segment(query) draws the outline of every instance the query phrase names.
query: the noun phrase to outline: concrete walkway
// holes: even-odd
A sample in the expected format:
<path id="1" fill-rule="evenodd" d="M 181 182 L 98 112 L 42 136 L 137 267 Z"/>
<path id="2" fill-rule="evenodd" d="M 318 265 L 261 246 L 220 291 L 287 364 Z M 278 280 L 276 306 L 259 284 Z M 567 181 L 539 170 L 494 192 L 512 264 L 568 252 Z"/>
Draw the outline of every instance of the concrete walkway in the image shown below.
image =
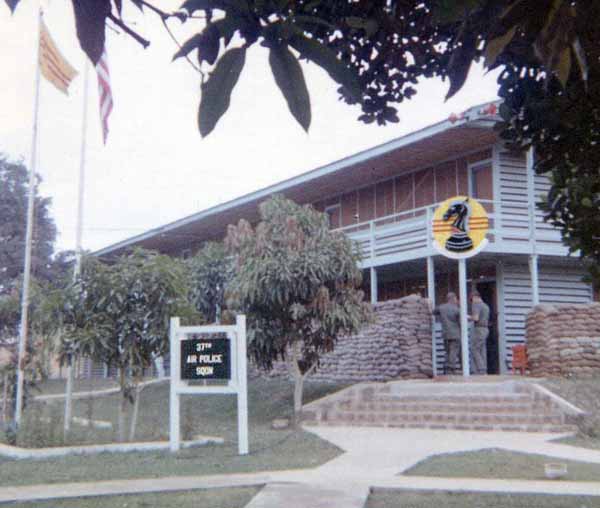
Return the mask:
<path id="1" fill-rule="evenodd" d="M 310 431 L 342 448 L 346 453 L 316 469 L 225 475 L 176 477 L 167 478 L 44 485 L 0 488 L 0 502 L 35 500 L 87 496 L 244 486 L 266 485 L 246 508 L 363 508 L 371 488 L 394 488 L 427 490 L 567 494 L 600 496 L 600 482 L 538 481 L 441 478 L 397 476 L 402 472 L 428 457 L 437 454 L 493 448 L 546 455 L 559 458 L 600 464 L 600 451 L 591 450 L 547 442 L 560 436 L 549 434 L 461 431 L 437 431 L 421 429 L 362 428 L 358 427 L 312 427 Z"/>
<path id="2" fill-rule="evenodd" d="M 37 501 L 58 498 L 74 498 L 88 496 L 100 496 L 122 494 L 134 494 L 186 490 L 231 487 L 260 486 L 276 479 L 267 473 L 259 473 L 255 474 L 244 474 L 201 476 L 177 476 L 147 479 L 102 481 L 36 485 L 0 488 L 0 503 L 13 502 Z"/>
<path id="3" fill-rule="evenodd" d="M 469 479 L 404 477 L 398 475 L 425 459 L 434 455 L 494 448 L 545 455 L 600 464 L 600 451 L 590 450 L 547 442 L 562 436 L 555 434 L 432 430 L 419 429 L 409 430 L 403 429 L 356 427 L 312 427 L 307 430 L 335 444 L 346 452 L 335 459 L 311 471 L 306 471 L 295 485 L 270 484 L 250 502 L 247 508 L 276 508 L 282 506 L 293 508 L 363 508 L 371 488 L 393 488 L 460 491 L 477 490 L 483 491 L 591 495 L 600 495 L 600 482 L 563 482 Z M 348 492 L 349 498 L 340 497 L 342 492 Z"/>

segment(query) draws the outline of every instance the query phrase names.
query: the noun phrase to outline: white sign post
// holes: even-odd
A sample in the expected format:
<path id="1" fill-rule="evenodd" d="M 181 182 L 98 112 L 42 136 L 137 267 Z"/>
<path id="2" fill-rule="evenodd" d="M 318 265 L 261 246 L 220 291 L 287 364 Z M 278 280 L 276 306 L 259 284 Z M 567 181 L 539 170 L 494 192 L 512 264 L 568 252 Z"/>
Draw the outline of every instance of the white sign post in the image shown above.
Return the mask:
<path id="1" fill-rule="evenodd" d="M 484 207 L 475 199 L 465 196 L 456 196 L 446 200 L 437 207 L 431 222 L 432 245 L 439 253 L 448 258 L 458 260 L 459 284 L 460 316 L 462 363 L 463 376 L 470 377 L 470 362 L 467 305 L 467 278 L 466 259 L 475 256 L 484 249 L 489 243 L 486 237 L 489 226 L 489 221 Z"/>
<path id="2" fill-rule="evenodd" d="M 181 326 L 179 317 L 170 318 L 170 448 L 174 452 L 181 448 L 180 429 L 180 395 L 185 394 L 195 395 L 212 394 L 237 394 L 238 440 L 238 450 L 240 455 L 248 454 L 247 362 L 246 357 L 246 315 L 238 315 L 234 325 Z M 227 384 L 219 385 L 193 385 L 188 382 L 192 379 L 227 379 Z M 184 347 L 186 352 L 183 368 L 181 352 Z M 219 369 L 228 373 L 226 377 L 220 377 Z M 187 353 L 192 345 L 195 353 Z M 214 334 L 222 335 L 216 338 L 210 336 Z M 186 379 L 182 379 L 182 372 L 186 374 Z M 198 338 L 205 336 L 211 337 L 206 339 Z"/>

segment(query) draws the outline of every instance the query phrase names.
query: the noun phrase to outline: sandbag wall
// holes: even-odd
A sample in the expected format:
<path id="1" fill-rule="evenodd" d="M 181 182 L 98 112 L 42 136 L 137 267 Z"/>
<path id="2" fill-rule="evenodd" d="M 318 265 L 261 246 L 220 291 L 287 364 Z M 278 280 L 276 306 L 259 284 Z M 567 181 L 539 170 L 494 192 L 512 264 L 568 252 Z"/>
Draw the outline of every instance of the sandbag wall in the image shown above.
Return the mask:
<path id="1" fill-rule="evenodd" d="M 432 377 L 432 323 L 427 300 L 414 294 L 401 299 L 385 301 L 373 305 L 373 321 L 362 329 L 358 335 L 339 338 L 334 351 L 323 356 L 319 368 L 310 378 L 327 381 L 350 381 L 354 382 L 377 381 L 385 381 L 395 379 L 415 379 Z M 287 368 L 280 361 L 269 375 L 287 375 Z M 256 376 L 260 373 L 255 369 L 251 369 Z"/>
<path id="2" fill-rule="evenodd" d="M 526 325 L 526 341 L 528 352 L 530 373 L 535 376 L 563 376 L 592 377 L 600 375 L 600 303 L 587 304 L 539 305 L 533 308 L 527 316 Z"/>

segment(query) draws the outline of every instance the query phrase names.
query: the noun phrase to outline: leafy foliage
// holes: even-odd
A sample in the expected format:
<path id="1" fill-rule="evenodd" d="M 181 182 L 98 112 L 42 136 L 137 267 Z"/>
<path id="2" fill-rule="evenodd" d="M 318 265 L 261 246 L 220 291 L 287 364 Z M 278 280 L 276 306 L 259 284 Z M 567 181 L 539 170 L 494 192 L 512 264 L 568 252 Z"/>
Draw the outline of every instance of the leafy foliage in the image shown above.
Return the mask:
<path id="1" fill-rule="evenodd" d="M 23 272 L 24 249 L 26 230 L 28 191 L 28 170 L 21 162 L 12 162 L 0 153 L 0 215 L 1 219 L 0 224 L 0 293 L 10 293 Z M 32 255 L 32 274 L 40 280 L 49 280 L 52 276 L 52 257 L 56 235 L 56 228 L 54 222 L 49 213 L 51 202 L 50 198 L 43 198 L 37 195 L 37 187 L 40 181 L 38 176 L 35 190 L 34 213 L 34 223 Z"/>
<path id="2" fill-rule="evenodd" d="M 51 356 L 55 352 L 61 327 L 60 310 L 62 303 L 61 292 L 51 287 L 49 283 L 43 283 L 33 280 L 31 286 L 29 322 L 29 338 L 25 347 L 25 356 L 23 361 L 24 381 L 24 389 L 23 408 L 27 403 L 30 395 L 40 382 L 47 378 L 50 366 Z M 18 357 L 17 352 L 17 341 L 20 319 L 20 286 L 16 285 L 10 293 L 0 294 L 0 346 L 11 352 L 7 362 L 0 365 L 0 385 L 7 381 L 8 389 L 8 407 L 12 410 L 15 406 Z M 6 414 L 6 421 L 10 420 L 12 415 Z"/>
<path id="3" fill-rule="evenodd" d="M 274 44 L 271 48 L 269 55 L 269 62 L 276 82 L 283 94 L 290 111 L 306 132 L 308 131 L 311 120 L 311 113 L 309 93 L 304 79 L 303 72 L 297 60 L 287 47 L 279 44 Z"/>
<path id="4" fill-rule="evenodd" d="M 138 249 L 131 254 L 121 257 L 113 265 L 106 265 L 93 258 L 86 258 L 82 275 L 68 289 L 64 312 L 65 331 L 62 348 L 64 354 L 86 356 L 119 368 L 140 371 L 150 366 L 154 355 L 163 355 L 168 349 L 168 338 L 169 320 L 171 316 L 189 313 L 184 267 L 180 262 L 169 257 Z"/>
<path id="5" fill-rule="evenodd" d="M 206 321 L 210 323 L 216 322 L 220 317 L 220 312 L 226 308 L 225 295 L 233 276 L 233 265 L 232 258 L 227 253 L 223 244 L 217 243 L 208 243 L 193 257 L 189 259 L 187 263 L 190 276 L 190 300 Z"/>
<path id="6" fill-rule="evenodd" d="M 504 64 L 504 70 L 500 77 L 500 96 L 505 100 L 500 110 L 504 122 L 498 126 L 503 137 L 516 148 L 534 148 L 536 172 L 550 176 L 553 185 L 541 204 L 548 220 L 561 230 L 563 240 L 573 252 L 579 251 L 580 255 L 592 262 L 591 275 L 596 284 L 600 283 L 600 111 L 600 27 L 594 21 L 600 14 L 600 5 L 596 2 L 578 2 L 568 8 L 555 2 L 557 11 L 552 18 L 548 17 L 534 40 L 549 40 L 547 49 L 532 49 L 544 57 L 545 64 L 531 54 L 510 60 L 505 57 L 499 58 Z M 548 71 L 553 64 L 555 78 L 548 78 Z"/>
<path id="7" fill-rule="evenodd" d="M 155 356 L 165 354 L 169 346 L 169 320 L 171 316 L 192 316 L 193 312 L 187 300 L 188 292 L 184 267 L 181 262 L 166 256 L 139 249 L 118 259 L 111 265 L 105 265 L 94 258 L 86 258 L 81 275 L 67 290 L 63 314 L 65 326 L 61 347 L 61 356 L 63 361 L 70 356 L 86 357 L 118 368 L 120 373 L 120 386 L 124 401 L 133 402 L 132 383 L 128 376 L 132 376 L 134 385 L 142 375 L 144 369 L 150 367 Z M 120 422 L 120 437 L 124 441 L 124 407 L 122 404 Z"/>
<path id="8" fill-rule="evenodd" d="M 363 293 L 357 289 L 361 281 L 357 255 L 350 240 L 340 233 L 330 231 L 327 216 L 307 206 L 300 206 L 279 196 L 260 204 L 261 221 L 254 229 L 247 221 L 241 220 L 237 226 L 229 226 L 226 241 L 227 248 L 236 261 L 236 273 L 230 286 L 229 307 L 243 311 L 248 317 L 249 354 L 260 367 L 270 369 L 276 359 L 287 359 L 296 382 L 295 410 L 301 409 L 301 388 L 304 378 L 316 369 L 322 353 L 332 351 L 339 336 L 355 333 L 369 316 L 369 306 L 363 302 Z"/>
<path id="9" fill-rule="evenodd" d="M 233 48 L 226 52 L 219 61 L 208 81 L 202 84 L 202 97 L 199 108 L 198 123 L 200 132 L 202 136 L 208 135 L 214 128 L 219 120 L 229 107 L 231 95 L 233 89 L 239 78 L 245 62 L 246 50 L 242 48 Z"/>

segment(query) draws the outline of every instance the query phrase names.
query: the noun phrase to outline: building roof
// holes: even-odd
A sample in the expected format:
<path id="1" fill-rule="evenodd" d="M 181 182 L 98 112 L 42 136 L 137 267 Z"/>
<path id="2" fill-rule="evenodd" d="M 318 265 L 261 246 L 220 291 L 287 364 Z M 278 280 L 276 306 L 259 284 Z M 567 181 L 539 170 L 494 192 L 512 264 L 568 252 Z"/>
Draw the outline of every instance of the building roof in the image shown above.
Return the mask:
<path id="1" fill-rule="evenodd" d="M 425 128 L 283 181 L 145 232 L 108 246 L 93 253 L 97 256 L 112 256 L 121 254 L 130 248 L 137 246 L 173 254 L 209 240 L 222 239 L 227 225 L 237 223 L 242 217 L 251 221 L 258 218 L 258 204 L 269 196 L 279 193 L 300 203 L 308 203 L 339 194 L 419 168 L 424 168 L 441 161 L 450 159 L 457 154 L 477 151 L 493 144 L 498 138 L 492 127 L 497 121 L 497 102 L 472 107 L 460 115 L 451 115 L 448 119 Z"/>

